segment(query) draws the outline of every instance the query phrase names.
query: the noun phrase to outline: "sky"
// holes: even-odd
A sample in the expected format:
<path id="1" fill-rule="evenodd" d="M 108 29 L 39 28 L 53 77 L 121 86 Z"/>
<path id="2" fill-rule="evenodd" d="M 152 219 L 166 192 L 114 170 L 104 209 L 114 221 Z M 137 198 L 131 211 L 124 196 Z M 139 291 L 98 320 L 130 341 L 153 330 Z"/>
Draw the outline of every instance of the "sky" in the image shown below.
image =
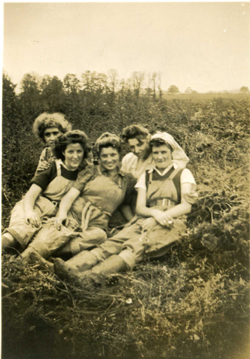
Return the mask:
<path id="1" fill-rule="evenodd" d="M 3 67 L 14 83 L 18 84 L 26 73 L 35 72 L 42 76 L 46 75 L 57 76 L 62 80 L 68 72 L 79 76 L 87 70 L 105 73 L 110 69 L 116 69 L 120 79 L 130 77 L 135 70 L 147 73 L 160 72 L 162 89 L 167 90 L 170 85 L 176 85 L 183 93 L 188 86 L 199 92 L 233 90 L 245 86 L 250 87 L 250 3 L 246 2 L 188 3 L 184 2 L 136 3 L 61 3 L 4 3 Z"/>

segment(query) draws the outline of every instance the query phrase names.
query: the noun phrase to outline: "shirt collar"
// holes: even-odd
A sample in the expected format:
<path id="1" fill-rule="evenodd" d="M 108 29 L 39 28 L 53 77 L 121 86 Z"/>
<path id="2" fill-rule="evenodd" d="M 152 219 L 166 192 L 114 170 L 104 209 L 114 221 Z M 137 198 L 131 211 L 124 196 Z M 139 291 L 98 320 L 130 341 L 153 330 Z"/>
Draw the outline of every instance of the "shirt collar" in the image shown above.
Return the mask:
<path id="1" fill-rule="evenodd" d="M 163 172 L 160 172 L 155 166 L 147 172 L 152 173 L 154 171 L 155 171 L 161 176 L 163 176 L 172 168 L 176 169 L 178 166 L 176 163 L 173 163 L 167 167 Z"/>

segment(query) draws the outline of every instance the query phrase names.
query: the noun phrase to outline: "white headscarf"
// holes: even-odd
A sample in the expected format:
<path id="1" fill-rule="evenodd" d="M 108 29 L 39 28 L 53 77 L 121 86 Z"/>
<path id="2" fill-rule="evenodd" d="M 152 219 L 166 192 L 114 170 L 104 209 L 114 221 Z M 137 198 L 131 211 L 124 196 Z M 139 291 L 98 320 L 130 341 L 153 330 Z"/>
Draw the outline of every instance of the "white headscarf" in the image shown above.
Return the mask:
<path id="1" fill-rule="evenodd" d="M 172 154 L 173 162 L 177 164 L 180 168 L 185 168 L 189 160 L 188 156 L 186 155 L 184 151 L 181 147 L 174 139 L 171 135 L 166 132 L 157 132 L 157 133 L 151 136 L 151 140 L 158 139 L 160 139 L 164 141 L 165 143 L 170 145 L 171 146 L 173 150 Z"/>

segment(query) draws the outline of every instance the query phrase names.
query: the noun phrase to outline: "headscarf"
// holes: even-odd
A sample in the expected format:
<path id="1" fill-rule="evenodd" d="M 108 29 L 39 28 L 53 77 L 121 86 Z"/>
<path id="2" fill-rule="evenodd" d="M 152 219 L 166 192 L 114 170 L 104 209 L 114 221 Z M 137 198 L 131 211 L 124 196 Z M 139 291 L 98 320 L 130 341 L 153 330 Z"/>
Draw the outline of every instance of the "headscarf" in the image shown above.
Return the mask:
<path id="1" fill-rule="evenodd" d="M 169 133 L 165 132 L 157 132 L 157 133 L 151 136 L 151 141 L 157 139 L 163 140 L 166 144 L 170 145 L 172 149 L 173 150 L 172 155 L 173 162 L 177 164 L 180 168 L 185 168 L 189 160 L 188 156 L 186 155 L 184 151 L 181 147 L 174 139 Z"/>

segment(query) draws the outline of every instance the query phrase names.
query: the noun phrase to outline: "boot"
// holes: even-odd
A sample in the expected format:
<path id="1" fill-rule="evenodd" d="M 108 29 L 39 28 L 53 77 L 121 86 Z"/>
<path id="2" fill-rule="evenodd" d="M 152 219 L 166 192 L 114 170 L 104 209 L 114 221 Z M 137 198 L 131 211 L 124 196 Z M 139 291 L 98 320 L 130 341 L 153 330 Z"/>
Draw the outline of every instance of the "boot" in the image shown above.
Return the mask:
<path id="1" fill-rule="evenodd" d="M 54 271 L 54 267 L 53 263 L 50 262 L 44 259 L 39 253 L 34 251 L 35 252 L 31 253 L 29 259 L 30 259 L 30 263 L 34 264 L 36 268 L 41 269 L 49 270 L 49 271 L 53 273 Z"/>
<path id="2" fill-rule="evenodd" d="M 83 251 L 76 255 L 66 262 L 67 264 L 70 268 L 78 270 L 78 272 L 82 272 L 87 270 L 91 268 L 96 265 L 99 261 L 95 254 L 90 251 Z"/>
<path id="3" fill-rule="evenodd" d="M 38 233 L 35 238 L 25 250 L 21 255 L 24 261 L 30 262 L 29 256 L 33 253 L 38 253 L 42 257 L 46 259 L 50 257 L 55 251 L 66 243 L 70 240 L 69 233 L 65 230 L 59 231 L 51 225 L 43 227 Z"/>
<path id="4" fill-rule="evenodd" d="M 33 259 L 31 258 L 34 258 L 33 254 L 37 254 L 41 257 L 45 257 L 47 258 L 49 256 L 46 256 L 47 252 L 47 246 L 42 243 L 43 242 L 38 241 L 33 243 L 32 243 L 22 252 L 20 256 L 24 262 L 33 264 Z"/>
<path id="5" fill-rule="evenodd" d="M 89 278 L 93 282 L 98 285 L 102 284 L 105 278 L 103 278 L 109 274 L 113 274 L 121 272 L 124 272 L 129 269 L 129 267 L 125 261 L 118 255 L 112 255 L 105 260 L 94 267 L 90 270 L 89 270 L 85 272 L 84 271 L 85 277 Z"/>
<path id="6" fill-rule="evenodd" d="M 126 262 L 118 255 L 113 255 L 108 258 L 94 267 L 92 268 L 91 273 L 95 274 L 96 275 L 102 275 L 113 274 L 125 271 L 128 269 L 128 266 Z"/>
<path id="7" fill-rule="evenodd" d="M 54 271 L 55 273 L 60 279 L 65 280 L 71 283 L 81 287 L 84 286 L 84 279 L 86 278 L 85 273 L 89 272 L 88 271 L 82 273 L 77 270 L 72 268 L 65 262 L 61 259 L 59 258 L 55 258 L 54 261 Z"/>

